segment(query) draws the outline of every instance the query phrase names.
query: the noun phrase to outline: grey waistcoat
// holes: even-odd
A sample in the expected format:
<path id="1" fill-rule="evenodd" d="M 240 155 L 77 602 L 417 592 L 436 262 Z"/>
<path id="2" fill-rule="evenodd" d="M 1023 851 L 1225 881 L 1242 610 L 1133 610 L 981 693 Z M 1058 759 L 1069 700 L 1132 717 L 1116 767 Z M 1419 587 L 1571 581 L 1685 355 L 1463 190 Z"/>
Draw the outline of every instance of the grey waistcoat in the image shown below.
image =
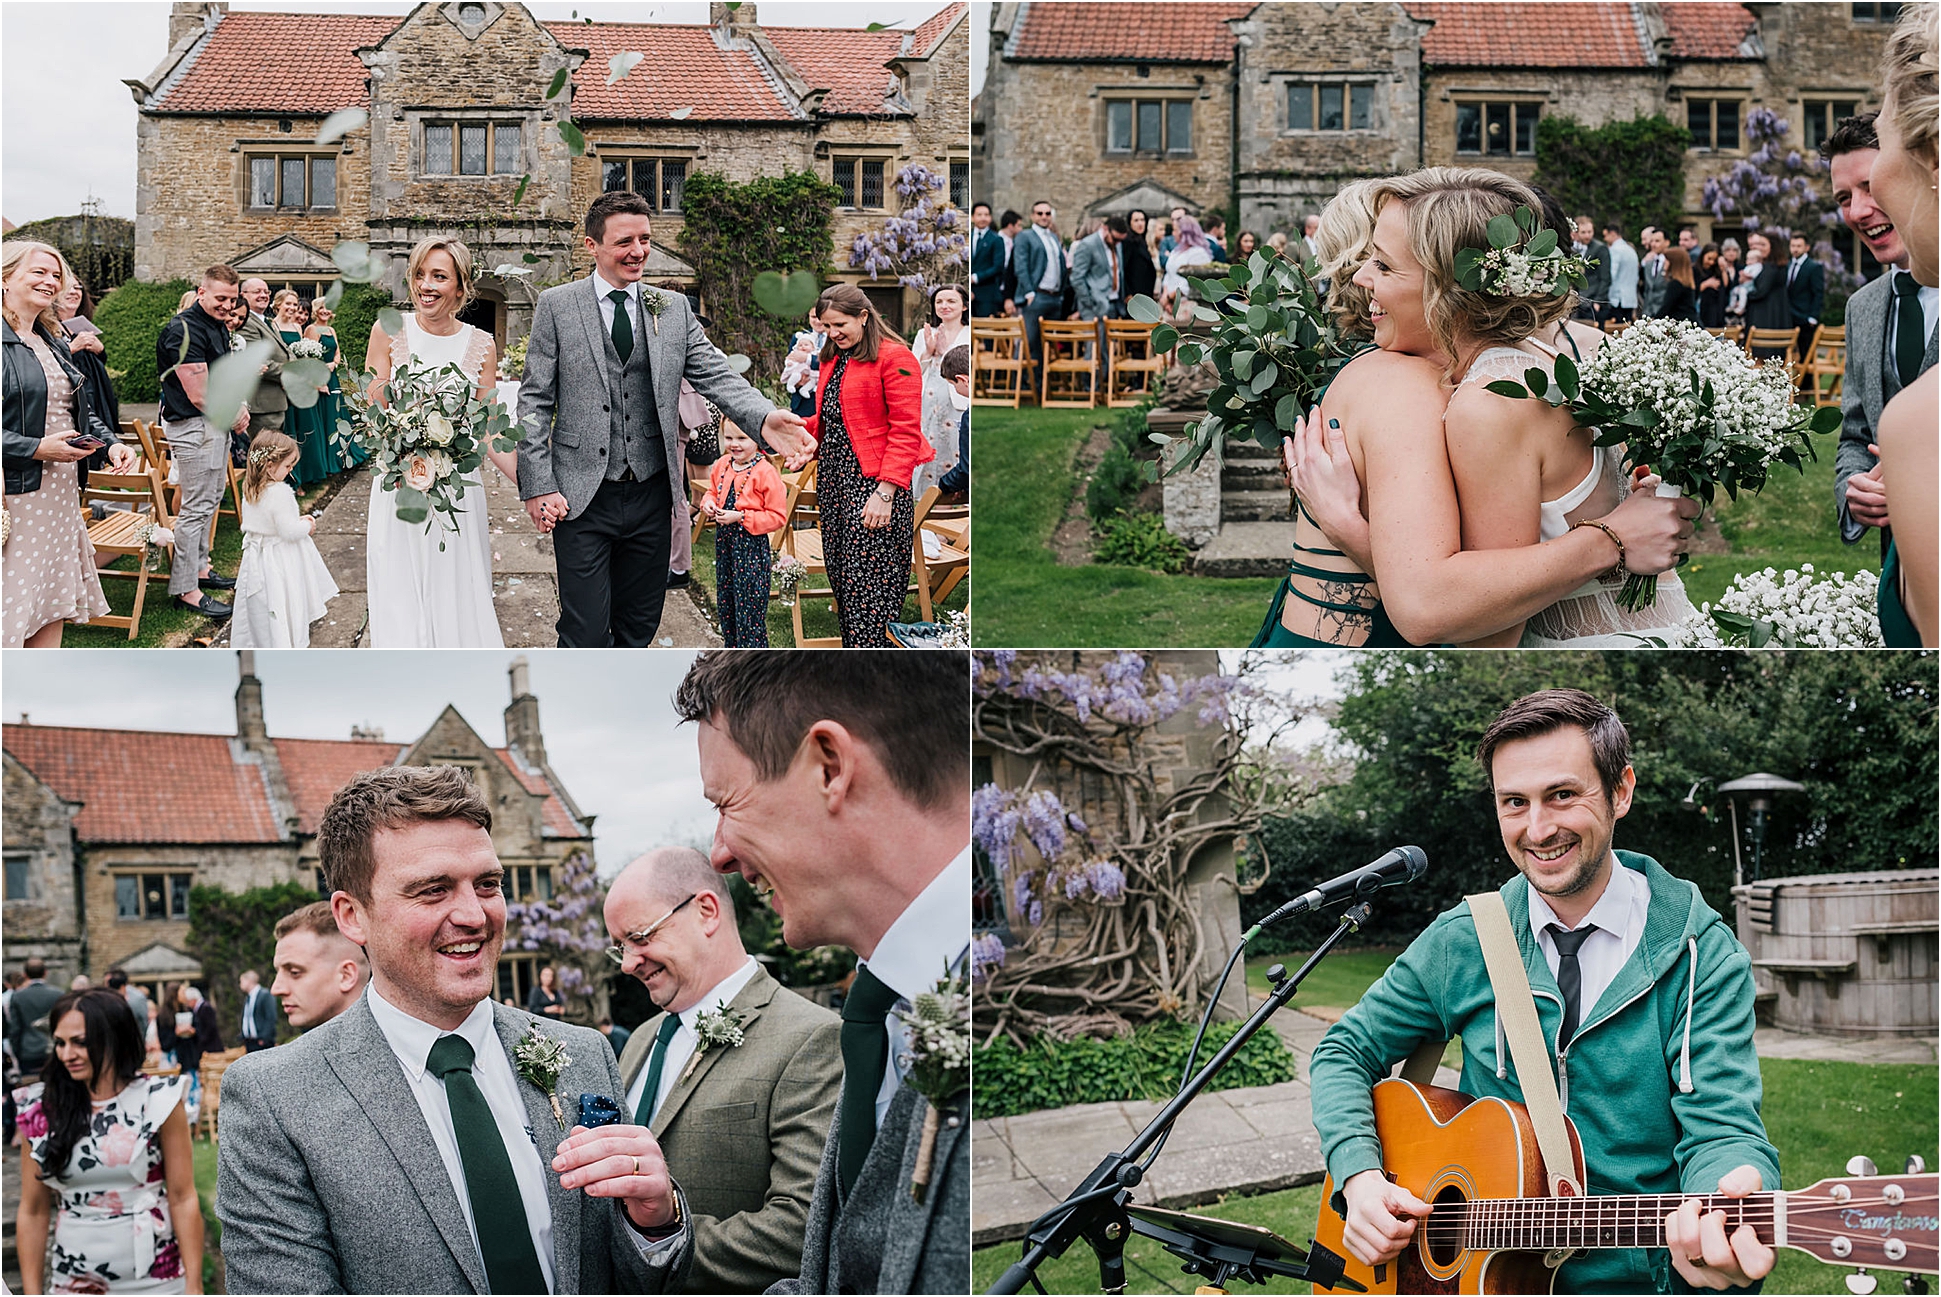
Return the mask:
<path id="1" fill-rule="evenodd" d="M 605 480 L 619 480 L 629 466 L 640 482 L 665 473 L 665 453 L 650 372 L 649 348 L 655 340 L 645 313 L 636 307 L 634 313 L 634 346 L 623 367 L 609 332 L 604 339 L 605 360 L 610 372 L 619 372 L 622 381 L 615 385 L 620 400 L 610 411 L 610 437 Z"/>

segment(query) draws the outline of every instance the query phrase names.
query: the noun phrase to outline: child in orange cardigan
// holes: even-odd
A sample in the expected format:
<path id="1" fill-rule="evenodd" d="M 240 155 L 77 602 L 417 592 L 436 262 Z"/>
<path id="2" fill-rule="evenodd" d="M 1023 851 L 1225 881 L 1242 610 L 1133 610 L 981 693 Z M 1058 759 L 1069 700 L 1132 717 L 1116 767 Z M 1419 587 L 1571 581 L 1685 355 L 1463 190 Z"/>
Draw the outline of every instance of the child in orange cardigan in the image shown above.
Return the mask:
<path id="1" fill-rule="evenodd" d="M 761 455 L 759 446 L 749 435 L 724 418 L 719 441 L 724 454 L 710 468 L 710 486 L 699 507 L 715 524 L 717 602 L 724 644 L 733 647 L 768 647 L 766 620 L 769 599 L 771 550 L 767 536 L 785 526 L 786 489 L 775 467 Z"/>

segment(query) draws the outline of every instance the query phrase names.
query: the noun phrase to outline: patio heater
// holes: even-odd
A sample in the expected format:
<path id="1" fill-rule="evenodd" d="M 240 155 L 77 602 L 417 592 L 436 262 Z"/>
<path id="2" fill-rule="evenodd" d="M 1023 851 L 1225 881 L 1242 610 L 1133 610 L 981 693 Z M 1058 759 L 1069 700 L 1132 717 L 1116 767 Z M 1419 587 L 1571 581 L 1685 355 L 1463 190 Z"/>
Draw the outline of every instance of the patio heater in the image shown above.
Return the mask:
<path id="1" fill-rule="evenodd" d="M 1761 771 L 1718 785 L 1718 792 L 1728 795 L 1732 812 L 1735 850 L 1735 886 L 1746 880 L 1741 877 L 1742 863 L 1738 856 L 1739 829 L 1737 812 L 1740 795 L 1745 795 L 1749 813 L 1746 834 L 1752 849 L 1752 866 L 1751 881 L 1756 882 L 1760 879 L 1763 848 L 1771 811 L 1776 797 L 1783 794 L 1806 792 L 1802 784 Z"/>

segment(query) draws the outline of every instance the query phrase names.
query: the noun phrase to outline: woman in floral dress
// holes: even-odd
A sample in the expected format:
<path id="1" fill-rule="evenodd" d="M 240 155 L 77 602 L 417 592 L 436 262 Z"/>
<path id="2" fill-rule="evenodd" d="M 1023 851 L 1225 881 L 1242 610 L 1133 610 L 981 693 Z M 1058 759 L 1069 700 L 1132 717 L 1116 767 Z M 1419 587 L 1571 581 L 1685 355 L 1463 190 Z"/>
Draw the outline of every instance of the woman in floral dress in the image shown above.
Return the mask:
<path id="1" fill-rule="evenodd" d="M 139 1076 L 145 1048 L 133 1013 L 117 993 L 100 989 L 67 993 L 49 1014 L 53 1047 L 39 1083 L 16 1092 L 19 1130 L 23 1137 L 21 1198 L 17 1218 L 18 1253 L 24 1292 L 202 1293 L 203 1223 L 195 1186 L 190 1131 L 182 1106 L 184 1078 Z"/>

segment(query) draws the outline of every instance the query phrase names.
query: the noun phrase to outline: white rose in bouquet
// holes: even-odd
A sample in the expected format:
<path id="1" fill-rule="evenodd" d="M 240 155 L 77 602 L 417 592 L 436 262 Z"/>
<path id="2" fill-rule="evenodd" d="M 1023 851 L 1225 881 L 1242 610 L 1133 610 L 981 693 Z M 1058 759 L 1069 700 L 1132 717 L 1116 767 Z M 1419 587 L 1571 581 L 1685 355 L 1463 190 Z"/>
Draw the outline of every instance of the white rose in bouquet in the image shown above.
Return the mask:
<path id="1" fill-rule="evenodd" d="M 456 430 L 450 420 L 441 413 L 434 411 L 427 416 L 426 422 L 425 439 L 434 446 L 444 447 L 450 445 L 456 435 Z"/>

